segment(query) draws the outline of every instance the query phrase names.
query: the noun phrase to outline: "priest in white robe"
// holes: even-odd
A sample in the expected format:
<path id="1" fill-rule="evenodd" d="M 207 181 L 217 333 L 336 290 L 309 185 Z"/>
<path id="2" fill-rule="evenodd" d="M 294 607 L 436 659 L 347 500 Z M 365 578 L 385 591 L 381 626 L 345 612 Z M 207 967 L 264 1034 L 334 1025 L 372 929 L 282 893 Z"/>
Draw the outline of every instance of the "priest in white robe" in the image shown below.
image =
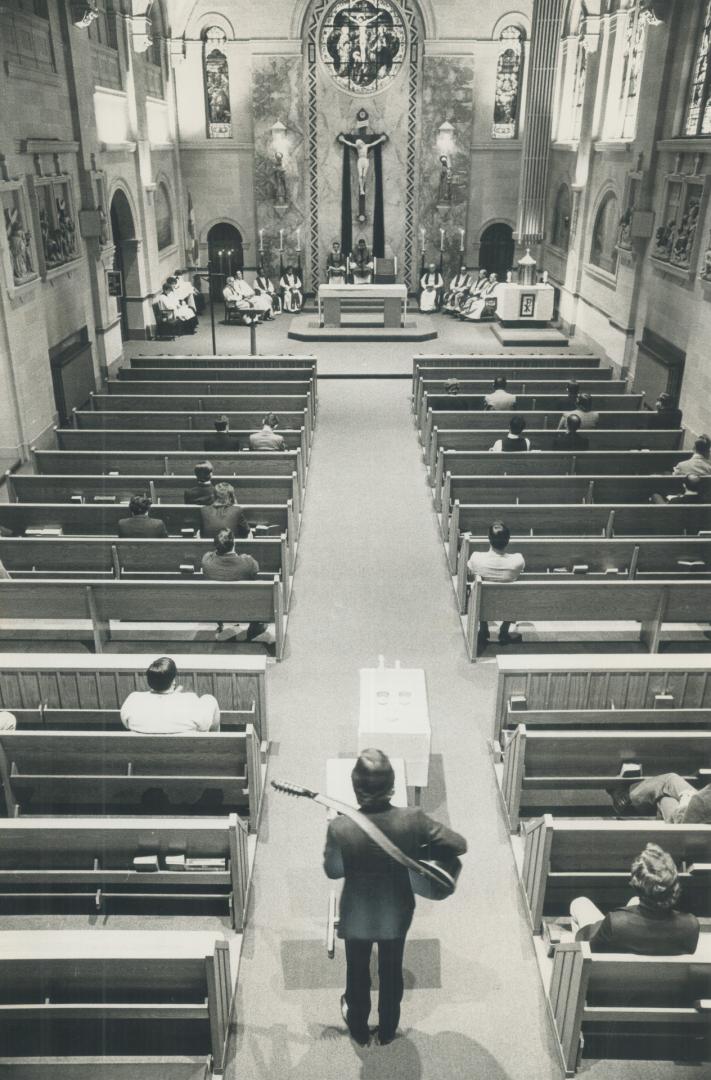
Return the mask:
<path id="1" fill-rule="evenodd" d="M 465 266 L 461 266 L 458 273 L 451 279 L 449 288 L 444 296 L 443 309 L 450 313 L 458 313 L 461 307 L 464 297 L 468 292 L 472 283 L 471 276 Z"/>
<path id="2" fill-rule="evenodd" d="M 472 275 L 471 283 L 468 291 L 463 296 L 458 314 L 460 318 L 464 318 L 473 304 L 479 299 L 482 290 L 486 285 L 488 281 L 488 275 L 486 269 L 480 269 L 476 278 Z"/>
<path id="3" fill-rule="evenodd" d="M 257 269 L 257 275 L 252 287 L 253 288 L 254 298 L 253 302 L 256 309 L 261 312 L 265 320 L 270 320 L 274 318 L 275 312 L 279 310 L 279 300 L 274 286 L 264 271 L 264 267 L 260 266 Z"/>
<path id="4" fill-rule="evenodd" d="M 468 305 L 466 313 L 462 312 L 462 318 L 468 321 L 480 321 L 485 317 L 495 311 L 495 303 L 492 308 L 491 300 L 496 300 L 497 291 L 500 287 L 497 274 L 492 272 L 480 292 L 479 296 Z"/>
<path id="5" fill-rule="evenodd" d="M 441 294 L 444 284 L 442 276 L 436 269 L 435 264 L 431 263 L 428 269 L 422 277 L 420 283 L 421 288 L 420 299 L 420 311 L 426 313 L 438 310 L 440 302 Z"/>
<path id="6" fill-rule="evenodd" d="M 280 280 L 280 288 L 282 292 L 282 302 L 283 310 L 292 313 L 300 312 L 303 305 L 303 287 L 301 279 L 296 270 L 290 264 L 286 268 Z"/>

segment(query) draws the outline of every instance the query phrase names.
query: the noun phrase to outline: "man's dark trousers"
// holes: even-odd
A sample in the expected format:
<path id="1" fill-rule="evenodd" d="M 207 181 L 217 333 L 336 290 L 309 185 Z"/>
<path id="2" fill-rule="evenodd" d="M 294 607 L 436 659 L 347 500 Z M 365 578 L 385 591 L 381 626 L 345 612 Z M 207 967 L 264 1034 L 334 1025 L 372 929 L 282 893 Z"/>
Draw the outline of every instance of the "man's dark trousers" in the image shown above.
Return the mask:
<path id="1" fill-rule="evenodd" d="M 368 1039 L 368 1021 L 371 1005 L 370 959 L 373 945 L 377 943 L 378 949 L 379 999 L 378 1003 L 379 1023 L 379 1036 L 382 1041 L 390 1041 L 395 1035 L 400 1016 L 400 1006 L 404 990 L 402 968 L 405 938 L 397 938 L 376 942 L 353 938 L 344 940 L 347 965 L 346 1002 L 348 1007 L 348 1023 L 350 1032 L 357 1041 L 364 1042 Z"/>

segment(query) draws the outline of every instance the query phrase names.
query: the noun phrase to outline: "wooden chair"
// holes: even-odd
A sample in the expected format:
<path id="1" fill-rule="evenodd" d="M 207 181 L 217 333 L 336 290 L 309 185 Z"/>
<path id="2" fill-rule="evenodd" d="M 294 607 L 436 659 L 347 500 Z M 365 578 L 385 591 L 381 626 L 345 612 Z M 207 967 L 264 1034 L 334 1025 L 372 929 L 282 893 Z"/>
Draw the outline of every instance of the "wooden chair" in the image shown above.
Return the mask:
<path id="1" fill-rule="evenodd" d="M 155 322 L 155 335 L 157 340 L 168 341 L 174 341 L 177 331 L 175 320 L 171 317 L 169 312 L 163 310 L 157 302 L 152 304 Z"/>

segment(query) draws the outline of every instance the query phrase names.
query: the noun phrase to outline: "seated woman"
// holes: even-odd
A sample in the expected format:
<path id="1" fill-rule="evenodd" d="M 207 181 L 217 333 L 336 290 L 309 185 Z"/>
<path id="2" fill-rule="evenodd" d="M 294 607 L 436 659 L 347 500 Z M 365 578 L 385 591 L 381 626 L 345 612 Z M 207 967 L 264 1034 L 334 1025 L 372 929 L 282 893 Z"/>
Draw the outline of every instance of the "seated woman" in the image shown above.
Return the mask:
<path id="1" fill-rule="evenodd" d="M 292 265 L 288 265 L 283 275 L 280 280 L 280 286 L 282 298 L 282 306 L 284 311 L 292 313 L 300 312 L 303 306 L 303 288 L 301 278 Z"/>
<path id="2" fill-rule="evenodd" d="M 327 284 L 342 285 L 346 283 L 346 261 L 342 253 L 339 241 L 334 241 L 332 245 L 332 250 L 328 253 L 326 268 Z"/>
<path id="3" fill-rule="evenodd" d="M 443 300 L 443 310 L 451 314 L 458 314 L 467 293 L 468 293 L 472 283 L 471 276 L 467 270 L 466 266 L 462 265 L 457 274 L 451 279 L 449 289 L 445 292 Z"/>
<path id="4" fill-rule="evenodd" d="M 201 518 L 200 534 L 202 538 L 213 538 L 220 529 L 230 529 L 238 539 L 248 538 L 252 533 L 241 506 L 237 505 L 234 488 L 226 482 L 220 482 L 214 485 L 215 498 L 211 504 L 202 506 L 200 510 Z"/>
<path id="5" fill-rule="evenodd" d="M 441 274 L 437 271 L 434 263 L 430 263 L 428 269 L 422 277 L 420 283 L 421 291 L 419 304 L 421 312 L 426 313 L 439 310 L 444 282 Z"/>
<path id="6" fill-rule="evenodd" d="M 472 305 L 478 300 L 482 290 L 486 285 L 488 281 L 488 274 L 486 270 L 479 269 L 476 279 L 472 278 L 469 288 L 463 296 L 460 306 L 459 313 L 459 317 L 464 317 Z"/>
<path id="7" fill-rule="evenodd" d="M 644 955 L 682 955 L 696 951 L 700 929 L 698 920 L 694 915 L 677 911 L 676 907 L 681 893 L 676 865 L 670 855 L 651 842 L 632 863 L 630 885 L 636 894 L 625 907 L 616 909 L 605 915 L 587 897 L 579 897 L 572 901 L 570 909 L 576 940 L 587 940 L 592 952 L 629 952 Z"/>
<path id="8" fill-rule="evenodd" d="M 194 310 L 184 301 L 180 299 L 172 283 L 168 279 L 162 287 L 162 291 L 157 302 L 158 308 L 162 318 L 173 327 L 177 334 L 195 334 L 198 320 Z"/>
<path id="9" fill-rule="evenodd" d="M 274 318 L 276 312 L 280 311 L 280 302 L 273 284 L 264 272 L 264 268 L 260 265 L 257 269 L 257 274 L 252 288 L 254 295 L 253 302 L 256 309 L 261 313 L 264 320 L 270 320 Z"/>
<path id="10" fill-rule="evenodd" d="M 480 290 L 478 297 L 473 299 L 467 306 L 467 310 L 461 312 L 461 317 L 469 321 L 479 321 L 495 312 L 496 293 L 500 286 L 497 274 L 491 273 L 486 282 Z"/>

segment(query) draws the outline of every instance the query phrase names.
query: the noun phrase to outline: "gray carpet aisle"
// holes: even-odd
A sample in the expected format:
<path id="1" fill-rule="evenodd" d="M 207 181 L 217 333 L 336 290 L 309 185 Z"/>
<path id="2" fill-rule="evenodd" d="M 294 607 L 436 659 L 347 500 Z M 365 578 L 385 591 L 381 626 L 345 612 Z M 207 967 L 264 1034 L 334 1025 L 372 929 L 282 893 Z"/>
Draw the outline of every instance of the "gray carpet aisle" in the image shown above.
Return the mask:
<path id="1" fill-rule="evenodd" d="M 324 785 L 326 758 L 355 752 L 358 708 L 358 668 L 375 665 L 378 655 L 426 670 L 433 730 L 433 762 L 424 807 L 468 836 L 470 850 L 455 898 L 441 905 L 420 901 L 406 952 L 407 985 L 402 1018 L 403 1035 L 389 1047 L 358 1050 L 345 1034 L 338 1007 L 345 969 L 342 949 L 328 962 L 323 942 L 329 886 L 320 868 L 326 815 L 320 806 L 269 792 L 257 858 L 253 906 L 240 979 L 235 1078 L 438 1080 L 445 1076 L 547 1080 L 556 1074 L 535 962 L 519 904 L 511 854 L 498 809 L 486 739 L 490 726 L 493 665 L 468 665 L 409 408 L 407 381 L 322 381 L 316 441 L 309 478 L 286 660 L 269 671 L 271 734 L 277 745 L 270 774 L 318 788 Z"/>

